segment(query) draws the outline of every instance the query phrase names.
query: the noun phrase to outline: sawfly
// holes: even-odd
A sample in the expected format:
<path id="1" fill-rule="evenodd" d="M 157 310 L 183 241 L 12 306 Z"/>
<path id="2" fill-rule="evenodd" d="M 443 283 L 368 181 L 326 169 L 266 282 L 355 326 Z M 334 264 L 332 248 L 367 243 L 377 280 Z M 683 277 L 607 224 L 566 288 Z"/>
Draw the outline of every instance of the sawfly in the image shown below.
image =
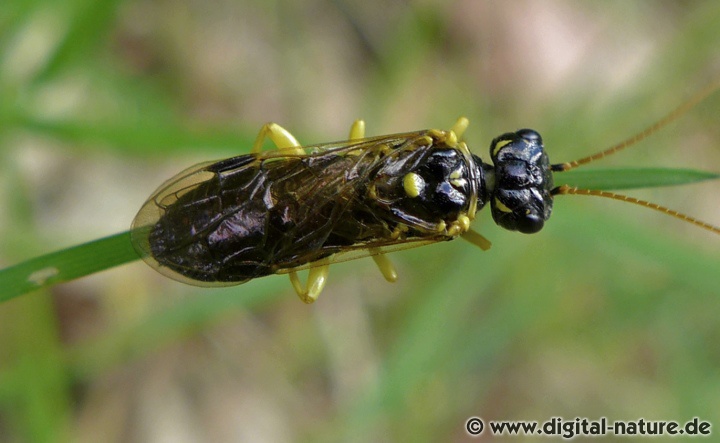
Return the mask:
<path id="1" fill-rule="evenodd" d="M 274 123 L 263 125 L 250 154 L 196 165 L 171 178 L 152 194 L 135 217 L 131 236 L 134 247 L 148 264 L 170 278 L 197 286 L 230 286 L 271 274 L 288 274 L 296 292 L 306 304 L 315 301 L 326 283 L 329 265 L 335 262 L 371 256 L 388 282 L 397 280 L 397 274 L 386 253 L 461 237 L 487 251 L 491 242 L 469 227 L 477 211 L 488 205 L 495 223 L 509 230 L 532 234 L 541 230 L 552 213 L 554 196 L 562 194 L 592 195 L 627 201 L 666 213 L 720 235 L 720 229 L 662 206 L 614 193 L 555 184 L 553 173 L 565 171 L 617 152 L 650 135 L 681 115 L 719 88 L 714 84 L 644 131 L 605 151 L 568 163 L 550 164 L 540 133 L 527 128 L 495 137 L 490 146 L 490 164 L 470 152 L 462 137 L 469 122 L 463 116 L 448 130 L 425 130 L 366 138 L 363 120 L 353 123 L 348 141 L 302 146 L 288 131 Z M 266 137 L 277 146 L 277 150 L 261 152 Z M 296 272 L 309 268 L 308 280 L 303 286 Z"/>

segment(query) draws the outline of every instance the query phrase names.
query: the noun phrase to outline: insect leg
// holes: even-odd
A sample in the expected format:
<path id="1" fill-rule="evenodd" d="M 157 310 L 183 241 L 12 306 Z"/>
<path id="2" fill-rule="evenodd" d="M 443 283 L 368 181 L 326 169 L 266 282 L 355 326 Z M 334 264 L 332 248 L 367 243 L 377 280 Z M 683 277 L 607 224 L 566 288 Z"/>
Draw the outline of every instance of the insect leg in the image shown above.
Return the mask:
<path id="1" fill-rule="evenodd" d="M 385 279 L 389 282 L 394 282 L 397 280 L 398 276 L 397 272 L 391 261 L 389 260 L 385 254 L 380 253 L 379 249 L 374 248 L 370 250 L 374 261 Z M 357 140 L 365 137 L 365 122 L 362 120 L 356 120 L 351 127 L 349 135 L 349 140 Z"/>
<path id="2" fill-rule="evenodd" d="M 299 297 L 304 303 L 309 304 L 315 302 L 322 291 L 327 281 L 329 265 L 325 264 L 320 266 L 314 267 L 309 270 L 308 278 L 305 287 L 301 284 L 296 270 L 289 273 L 289 277 L 292 285 Z"/>
<path id="3" fill-rule="evenodd" d="M 465 117 L 460 117 L 452 127 L 451 130 L 455 135 L 457 139 L 461 139 L 469 124 L 469 120 Z"/>
<path id="4" fill-rule="evenodd" d="M 375 254 L 376 248 L 373 248 L 369 250 L 373 254 L 372 257 L 386 281 L 391 282 L 391 283 L 397 281 L 398 275 L 392 263 L 385 254 L 379 253 Z"/>
<path id="5" fill-rule="evenodd" d="M 465 240 L 477 246 L 485 251 L 490 249 L 492 243 L 488 239 L 475 231 L 470 229 L 460 235 Z"/>
<path id="6" fill-rule="evenodd" d="M 365 124 L 364 120 L 356 120 L 352 125 L 350 130 L 349 137 L 350 140 L 356 140 L 361 139 L 365 137 Z"/>
<path id="7" fill-rule="evenodd" d="M 305 153 L 300 144 L 291 133 L 276 123 L 266 123 L 261 129 L 255 141 L 251 152 L 255 154 L 260 153 L 266 137 L 269 137 L 279 150 L 287 154 L 303 155 Z"/>

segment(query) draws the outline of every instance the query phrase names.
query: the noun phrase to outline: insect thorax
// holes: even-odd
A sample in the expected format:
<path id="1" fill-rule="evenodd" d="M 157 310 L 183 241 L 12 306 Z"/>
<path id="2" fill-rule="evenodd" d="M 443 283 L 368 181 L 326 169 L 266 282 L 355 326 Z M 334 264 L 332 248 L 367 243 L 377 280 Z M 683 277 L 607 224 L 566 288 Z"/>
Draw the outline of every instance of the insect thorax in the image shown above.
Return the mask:
<path id="1" fill-rule="evenodd" d="M 423 137 L 429 143 L 420 145 L 412 143 L 389 154 L 387 160 L 380 165 L 368 188 L 369 195 L 388 217 L 409 228 L 422 236 L 426 234 L 452 237 L 464 231 L 450 228 L 460 220 L 473 218 L 476 208 L 484 206 L 483 193 L 485 187 L 483 171 L 473 157 L 465 150 L 449 146 L 444 139 L 432 135 Z"/>

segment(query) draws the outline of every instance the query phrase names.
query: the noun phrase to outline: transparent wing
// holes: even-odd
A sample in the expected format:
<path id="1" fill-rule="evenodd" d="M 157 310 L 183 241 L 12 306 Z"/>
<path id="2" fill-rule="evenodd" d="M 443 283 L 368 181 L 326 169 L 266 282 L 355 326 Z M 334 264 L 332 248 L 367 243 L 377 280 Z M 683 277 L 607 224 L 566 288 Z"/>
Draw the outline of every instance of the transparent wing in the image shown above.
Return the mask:
<path id="1" fill-rule="evenodd" d="M 414 247 L 449 239 L 445 236 L 401 239 L 388 238 L 387 233 L 378 231 L 378 235 L 366 241 L 329 247 L 327 241 L 341 226 L 359 222 L 349 219 L 360 204 L 357 198 L 357 187 L 366 181 L 381 152 L 400 146 L 426 133 L 426 130 L 407 133 L 307 146 L 303 155 L 290 155 L 278 150 L 240 156 L 216 162 L 206 162 L 186 169 L 160 186 L 145 203 L 133 222 L 132 242 L 145 261 L 165 275 L 182 282 L 204 286 L 221 286 L 242 283 L 241 279 L 232 282 L 202 281 L 194 276 L 202 263 L 184 260 L 172 270 L 154 257 L 150 233 L 154 225 L 169 212 L 181 213 L 183 222 L 180 227 L 170 226 L 173 241 L 178 244 L 190 244 L 201 241 L 221 223 L 244 214 L 264 214 L 274 205 L 289 207 L 287 216 L 293 225 L 285 234 L 286 242 L 272 249 L 274 255 L 267 258 L 267 266 L 272 266 L 272 273 L 282 273 L 315 266 L 318 260 L 329 263 L 351 260 L 376 254 Z M 269 198 L 265 186 L 267 181 L 272 181 L 273 197 Z M 371 230 L 379 227 L 364 225 L 360 228 Z M 252 275 L 242 281 L 256 277 Z"/>
<path id="2" fill-rule="evenodd" d="M 438 236 L 434 238 L 414 238 L 393 240 L 392 243 L 388 242 L 371 242 L 363 244 L 354 245 L 342 251 L 329 256 L 320 260 L 292 268 L 280 269 L 275 273 L 279 274 L 286 274 L 291 272 L 300 271 L 320 266 L 333 264 L 370 257 L 380 254 L 385 254 L 415 248 L 440 242 L 452 239 L 446 236 Z"/>

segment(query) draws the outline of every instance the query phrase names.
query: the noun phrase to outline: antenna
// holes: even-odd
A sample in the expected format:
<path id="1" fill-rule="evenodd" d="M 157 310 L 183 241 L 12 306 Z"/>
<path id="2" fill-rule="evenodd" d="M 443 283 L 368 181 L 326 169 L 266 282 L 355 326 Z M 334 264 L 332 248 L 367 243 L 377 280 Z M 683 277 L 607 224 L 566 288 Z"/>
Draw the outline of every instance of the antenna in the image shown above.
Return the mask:
<path id="1" fill-rule="evenodd" d="M 553 172 L 564 172 L 616 153 L 629 147 L 657 132 L 682 116 L 698 104 L 720 89 L 720 78 L 696 94 L 658 121 L 636 134 L 605 150 L 574 161 L 550 165 Z M 551 192 L 552 195 L 561 195 L 565 194 L 597 196 L 627 202 L 655 210 L 687 222 L 716 234 L 720 235 L 720 228 L 685 214 L 657 204 L 616 193 L 600 190 L 584 189 L 566 185 L 555 187 Z"/>
<path id="2" fill-rule="evenodd" d="M 696 94 L 658 121 L 636 134 L 605 150 L 577 160 L 569 162 L 551 165 L 551 170 L 558 172 L 567 171 L 577 167 L 619 152 L 643 140 L 666 126 L 685 114 L 690 110 L 715 92 L 720 88 L 720 78 Z"/>
<path id="3" fill-rule="evenodd" d="M 551 192 L 554 195 L 570 194 L 577 195 L 589 195 L 608 198 L 635 204 L 661 212 L 687 222 L 716 234 L 720 234 L 720 228 L 687 215 L 658 204 L 628 196 L 611 192 L 598 190 L 583 189 L 566 185 L 562 185 L 553 189 Z"/>

